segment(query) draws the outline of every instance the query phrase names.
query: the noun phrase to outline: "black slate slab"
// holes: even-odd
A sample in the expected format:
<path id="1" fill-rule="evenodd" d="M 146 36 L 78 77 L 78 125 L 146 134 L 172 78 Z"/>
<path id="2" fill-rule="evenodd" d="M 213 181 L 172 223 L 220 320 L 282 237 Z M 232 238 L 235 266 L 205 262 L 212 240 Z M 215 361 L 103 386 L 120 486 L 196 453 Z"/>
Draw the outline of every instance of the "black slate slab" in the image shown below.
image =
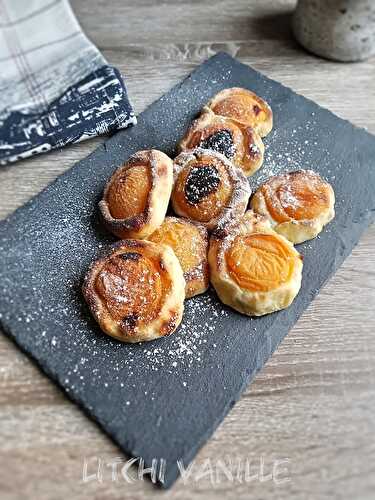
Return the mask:
<path id="1" fill-rule="evenodd" d="M 126 454 L 144 458 L 147 466 L 154 457 L 167 460 L 164 486 L 170 486 L 178 475 L 177 460 L 182 460 L 186 466 L 231 408 L 249 382 L 263 365 L 306 307 L 351 251 L 363 231 L 374 218 L 375 202 L 375 138 L 306 99 L 224 54 L 219 54 L 202 65 L 190 76 L 142 113 L 137 126 L 119 133 L 57 180 L 37 197 L 0 224 L 0 311 L 2 328 L 119 444 Z M 80 293 L 81 281 L 89 263 L 111 239 L 99 225 L 96 205 L 106 180 L 116 168 L 136 150 L 154 147 L 173 155 L 177 141 L 203 104 L 219 90 L 233 86 L 242 86 L 253 90 L 269 102 L 274 112 L 275 129 L 266 140 L 267 151 L 264 168 L 250 181 L 253 188 L 270 175 L 281 171 L 306 167 L 318 171 L 335 186 L 337 217 L 316 240 L 298 247 L 305 258 L 302 290 L 291 307 L 287 310 L 258 319 L 248 319 L 221 305 L 213 292 L 187 301 L 183 325 L 175 335 L 155 342 L 137 345 L 122 344 L 103 335 L 89 315 Z"/>

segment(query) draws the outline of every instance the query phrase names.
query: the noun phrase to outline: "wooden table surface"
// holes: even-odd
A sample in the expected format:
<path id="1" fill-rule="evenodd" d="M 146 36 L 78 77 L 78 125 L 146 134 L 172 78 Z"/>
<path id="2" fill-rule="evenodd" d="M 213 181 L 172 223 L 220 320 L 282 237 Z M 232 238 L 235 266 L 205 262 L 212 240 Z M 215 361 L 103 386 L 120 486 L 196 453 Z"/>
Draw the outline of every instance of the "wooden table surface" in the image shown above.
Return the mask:
<path id="1" fill-rule="evenodd" d="M 126 482 L 122 475 L 112 482 L 110 468 L 104 464 L 122 456 L 117 447 L 89 420 L 4 336 L 0 336 L 0 499 L 132 499 L 164 498 L 173 499 L 272 499 L 375 498 L 375 226 L 366 232 L 352 255 L 305 313 L 223 423 L 197 456 L 192 474 L 186 484 L 180 480 L 167 492 L 156 490 L 149 481 Z M 129 94 L 138 113 L 214 52 L 224 50 L 345 118 L 375 133 L 375 60 L 349 65 L 324 61 L 306 53 L 294 42 L 290 32 L 290 16 L 294 1 L 206 0 L 141 0 L 135 1 L 74 0 L 73 8 L 89 38 L 101 49 L 108 61 L 118 67 L 126 77 Z M 4 217 L 37 193 L 52 180 L 94 149 L 104 139 L 96 139 L 0 169 L 0 218 Z M 103 479 L 82 480 L 85 459 L 91 476 L 94 472 L 98 457 L 102 460 Z M 235 473 L 237 463 L 251 465 L 252 480 L 238 479 Z M 221 474 L 217 462 L 220 458 L 227 466 L 232 459 L 233 481 Z M 267 477 L 273 467 L 279 467 L 273 478 Z M 214 473 L 200 478 L 205 470 Z M 263 477 L 259 464 L 264 461 Z"/>

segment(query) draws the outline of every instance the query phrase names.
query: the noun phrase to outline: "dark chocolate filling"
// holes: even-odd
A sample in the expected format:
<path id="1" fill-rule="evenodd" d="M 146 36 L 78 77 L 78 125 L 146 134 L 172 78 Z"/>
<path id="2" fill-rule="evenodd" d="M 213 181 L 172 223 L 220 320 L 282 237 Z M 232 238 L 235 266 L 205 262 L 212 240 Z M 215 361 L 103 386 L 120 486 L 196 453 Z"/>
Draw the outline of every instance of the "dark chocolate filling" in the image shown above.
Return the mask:
<path id="1" fill-rule="evenodd" d="M 235 154 L 235 148 L 232 135 L 230 131 L 226 130 L 219 130 L 200 142 L 200 146 L 201 148 L 213 150 L 222 154 L 228 158 L 232 158 Z"/>
<path id="2" fill-rule="evenodd" d="M 189 203 L 194 205 L 200 203 L 203 198 L 216 191 L 220 183 L 220 176 L 217 168 L 211 165 L 204 165 L 197 167 L 193 167 L 187 176 L 184 193 L 186 198 Z"/>

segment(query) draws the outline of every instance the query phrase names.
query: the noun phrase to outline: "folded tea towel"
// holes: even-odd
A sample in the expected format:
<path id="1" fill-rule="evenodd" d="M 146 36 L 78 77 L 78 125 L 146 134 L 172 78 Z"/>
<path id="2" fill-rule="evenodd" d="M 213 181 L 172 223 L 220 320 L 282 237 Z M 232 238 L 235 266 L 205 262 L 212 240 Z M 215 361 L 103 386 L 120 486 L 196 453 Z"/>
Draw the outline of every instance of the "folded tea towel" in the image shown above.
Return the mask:
<path id="1" fill-rule="evenodd" d="M 113 131 L 137 122 L 128 99 L 125 84 L 118 70 L 110 66 L 98 50 L 84 35 L 73 13 L 67 0 L 0 0 L 0 164 L 11 162 L 88 138 Z"/>

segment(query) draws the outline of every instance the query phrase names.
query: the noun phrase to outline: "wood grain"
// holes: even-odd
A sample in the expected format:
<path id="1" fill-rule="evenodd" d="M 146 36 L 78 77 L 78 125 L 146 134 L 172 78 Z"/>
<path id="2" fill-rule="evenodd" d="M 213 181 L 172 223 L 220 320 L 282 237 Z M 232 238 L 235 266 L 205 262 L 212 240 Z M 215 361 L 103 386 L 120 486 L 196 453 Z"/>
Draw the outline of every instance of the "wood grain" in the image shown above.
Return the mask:
<path id="1" fill-rule="evenodd" d="M 126 482 L 122 477 L 112 482 L 110 467 L 104 467 L 103 480 L 82 481 L 85 456 L 92 474 L 98 456 L 106 463 L 122 455 L 109 439 L 71 403 L 61 393 L 4 335 L 0 339 L 0 495 L 1 499 L 143 499 L 158 497 L 174 499 L 276 499 L 372 498 L 375 490 L 375 335 L 375 252 L 375 230 L 373 226 L 366 233 L 352 255 L 305 313 L 225 421 L 197 456 L 194 467 L 201 471 L 209 459 L 213 468 L 220 458 L 228 464 L 231 458 L 234 473 L 237 461 L 251 460 L 254 472 L 259 471 L 258 463 L 263 458 L 267 474 L 275 459 L 287 459 L 289 481 L 278 484 L 271 480 L 231 481 L 219 474 L 213 483 L 208 476 L 196 481 L 194 475 L 185 485 L 181 480 L 168 492 L 156 491 L 149 481 Z M 302 51 L 291 37 L 289 24 L 294 2 L 287 0 L 258 2 L 247 0 L 189 0 L 90 1 L 74 0 L 73 7 L 85 31 L 112 64 L 117 65 L 126 77 L 129 93 L 138 113 L 206 58 L 219 50 L 224 50 L 356 124 L 375 133 L 375 72 L 374 59 L 352 65 L 346 65 L 323 61 Z M 0 169 L 0 217 L 4 217 L 41 190 L 58 175 L 91 152 L 103 139 L 100 138 Z"/>

